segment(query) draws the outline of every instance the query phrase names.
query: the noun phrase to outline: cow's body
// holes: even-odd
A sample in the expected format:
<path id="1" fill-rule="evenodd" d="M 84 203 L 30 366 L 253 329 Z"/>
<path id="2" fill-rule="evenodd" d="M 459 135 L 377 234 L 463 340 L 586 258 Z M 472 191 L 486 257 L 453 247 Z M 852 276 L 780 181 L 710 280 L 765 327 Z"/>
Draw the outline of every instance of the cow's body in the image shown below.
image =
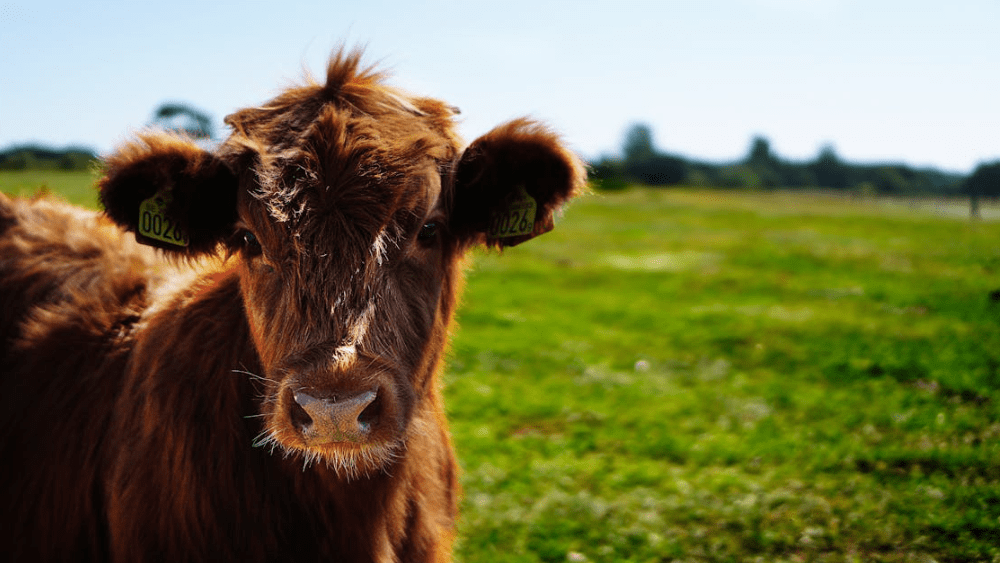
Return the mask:
<path id="1" fill-rule="evenodd" d="M 461 279 L 461 256 L 473 243 L 513 244 L 551 228 L 551 212 L 584 181 L 580 164 L 543 129 L 524 121 L 499 128 L 463 151 L 451 129 L 451 111 L 437 101 L 407 97 L 380 84 L 379 76 L 357 69 L 357 54 L 333 58 L 325 85 L 307 85 L 228 118 L 235 132 L 214 154 L 181 140 L 160 135 L 146 136 L 110 157 L 101 187 L 107 218 L 49 200 L 0 200 L 0 372 L 6 392 L 0 400 L 0 476 L 8 493 L 0 539 L 16 560 L 219 561 L 439 561 L 449 559 L 458 497 L 457 473 L 437 378 Z M 538 200 L 534 228 L 507 238 L 486 229 L 494 211 L 527 194 Z M 149 238 L 138 209 L 166 193 L 163 219 L 176 222 L 186 246 Z M 139 243 L 128 230 L 180 257 L 171 259 Z"/>

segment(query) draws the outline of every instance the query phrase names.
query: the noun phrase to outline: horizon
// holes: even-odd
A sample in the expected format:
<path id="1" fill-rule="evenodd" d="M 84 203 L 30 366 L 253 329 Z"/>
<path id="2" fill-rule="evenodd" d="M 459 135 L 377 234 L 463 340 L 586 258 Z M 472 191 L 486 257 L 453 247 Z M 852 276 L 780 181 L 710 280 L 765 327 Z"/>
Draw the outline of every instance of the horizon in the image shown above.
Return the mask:
<path id="1" fill-rule="evenodd" d="M 5 146 L 0 146 L 0 153 L 16 150 L 27 149 L 50 150 L 54 152 L 61 152 L 80 151 L 89 153 L 101 159 L 103 153 L 96 151 L 92 147 L 79 144 L 57 145 L 32 141 L 23 143 L 17 143 Z M 842 163 L 853 166 L 904 166 L 916 171 L 929 170 L 944 174 L 963 176 L 969 176 L 974 170 L 964 173 L 937 167 L 933 165 L 919 166 L 903 161 L 854 161 L 842 159 Z M 663 151 L 659 154 L 682 159 L 690 164 L 697 165 L 722 166 L 737 165 L 746 161 L 750 148 L 749 145 L 744 154 L 729 160 L 713 160 Z M 817 160 L 825 147 L 821 147 L 818 153 L 811 158 L 797 159 L 789 159 L 778 153 L 772 151 L 771 154 L 780 161 L 793 165 L 806 165 Z M 581 156 L 588 165 L 594 165 L 605 159 L 623 160 L 624 156 L 620 148 L 612 153 L 606 153 L 590 158 Z M 217 136 L 207 139 L 198 138 L 193 140 L 199 144 L 207 142 L 211 145 L 225 141 L 224 137 Z"/>
<path id="2" fill-rule="evenodd" d="M 1000 160 L 1000 108 L 1000 74 L 991 71 L 1000 42 L 991 25 L 1000 19 L 1000 2 L 967 0 L 943 6 L 926 2 L 884 1 L 875 6 L 851 0 L 730 0 L 711 2 L 511 2 L 501 6 L 469 6 L 446 0 L 401 3 L 381 0 L 357 7 L 293 1 L 278 11 L 261 2 L 203 4 L 182 0 L 166 8 L 101 1 L 86 6 L 60 1 L 4 4 L 0 9 L 0 41 L 7 56 L 0 63 L 0 148 L 32 143 L 55 147 L 83 146 L 104 155 L 153 120 L 153 111 L 164 102 L 183 102 L 207 113 L 223 136 L 222 117 L 239 108 L 263 103 L 308 72 L 319 76 L 332 49 L 367 44 L 365 61 L 391 71 L 390 83 L 412 93 L 440 98 L 461 108 L 460 133 L 469 141 L 506 120 L 526 114 L 551 124 L 588 161 L 619 154 L 625 132 L 635 122 L 649 125 L 658 150 L 692 160 L 723 163 L 745 158 L 754 137 L 766 137 L 774 154 L 793 163 L 813 160 L 828 144 L 846 163 L 897 164 L 968 175 L 978 164 Z"/>

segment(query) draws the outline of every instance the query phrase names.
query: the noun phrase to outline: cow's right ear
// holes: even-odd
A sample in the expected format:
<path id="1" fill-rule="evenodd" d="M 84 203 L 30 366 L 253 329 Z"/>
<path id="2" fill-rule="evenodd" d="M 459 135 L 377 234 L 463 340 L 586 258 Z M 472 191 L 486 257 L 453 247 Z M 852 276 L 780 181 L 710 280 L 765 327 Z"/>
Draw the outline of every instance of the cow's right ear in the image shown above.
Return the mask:
<path id="1" fill-rule="evenodd" d="M 103 176 L 99 182 L 100 200 L 109 218 L 134 234 L 139 242 L 188 256 L 213 252 L 218 244 L 231 234 L 237 219 L 238 179 L 229 166 L 217 156 L 199 147 L 188 140 L 164 133 L 147 133 L 120 148 L 105 160 Z"/>

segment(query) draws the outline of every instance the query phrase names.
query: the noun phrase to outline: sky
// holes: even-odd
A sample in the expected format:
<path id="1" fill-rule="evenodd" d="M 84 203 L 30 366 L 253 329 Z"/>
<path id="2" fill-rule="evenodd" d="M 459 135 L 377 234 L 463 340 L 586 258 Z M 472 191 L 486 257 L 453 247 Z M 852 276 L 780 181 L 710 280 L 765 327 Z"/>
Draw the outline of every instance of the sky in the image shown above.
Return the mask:
<path id="1" fill-rule="evenodd" d="M 211 115 L 223 134 L 222 117 L 237 109 L 260 104 L 309 73 L 321 77 L 332 49 L 365 45 L 366 60 L 392 72 L 392 83 L 412 93 L 443 99 L 461 109 L 460 133 L 470 141 L 502 122 L 525 114 L 548 122 L 586 159 L 619 154 L 626 129 L 635 122 L 650 125 L 659 151 L 721 163 L 744 158 L 754 137 L 767 137 L 774 153 L 789 160 L 810 161 L 827 145 L 845 160 L 868 163 L 897 162 L 969 174 L 978 164 L 1000 159 L 1000 0 L 681 0 L 637 1 L 457 0 L 253 1 L 173 0 L 169 2 L 36 0 L 0 4 L 0 148 L 24 142 L 87 146 L 105 155 L 151 122 L 155 109 L 165 102 L 185 102 Z"/>

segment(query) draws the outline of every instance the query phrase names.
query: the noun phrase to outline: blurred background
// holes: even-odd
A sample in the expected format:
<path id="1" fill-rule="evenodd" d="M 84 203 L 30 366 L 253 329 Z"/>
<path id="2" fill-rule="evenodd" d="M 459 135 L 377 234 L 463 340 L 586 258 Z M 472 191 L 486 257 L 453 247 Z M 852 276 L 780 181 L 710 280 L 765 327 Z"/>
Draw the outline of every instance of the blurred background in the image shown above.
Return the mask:
<path id="1" fill-rule="evenodd" d="M 368 60 L 392 70 L 397 84 L 413 92 L 447 100 L 462 109 L 462 133 L 470 139 L 503 120 L 526 114 L 547 119 L 590 161 L 622 155 L 622 142 L 631 125 L 644 125 L 653 149 L 686 159 L 719 164 L 740 162 L 755 148 L 757 156 L 804 163 L 833 158 L 858 164 L 891 163 L 967 175 L 983 162 L 1000 159 L 1000 73 L 995 71 L 1000 36 L 995 32 L 1000 6 L 992 0 L 863 2 L 852 0 L 578 1 L 475 3 L 442 0 L 346 2 L 177 1 L 169 3 L 40 1 L 3 3 L 0 9 L 0 148 L 34 143 L 57 148 L 80 147 L 102 154 L 151 121 L 162 104 L 184 104 L 206 114 L 213 135 L 225 135 L 221 119 L 237 108 L 261 103 L 308 71 L 321 75 L 329 53 L 337 44 L 367 45 Z M 797 183 L 829 181 L 821 178 L 795 177 Z"/>
<path id="2" fill-rule="evenodd" d="M 367 60 L 392 71 L 394 85 L 459 106 L 462 135 L 471 140 L 503 121 L 526 114 L 547 121 L 591 164 L 594 192 L 572 203 L 553 232 L 502 254 L 474 253 L 443 384 L 464 487 L 456 560 L 497 562 L 624 561 L 1000 561 L 1000 36 L 1000 1 L 873 0 L 451 1 L 282 2 L 178 0 L 170 3 L 35 0 L 0 4 L 0 192 L 30 195 L 43 186 L 70 201 L 94 207 L 95 160 L 145 126 L 177 129 L 211 144 L 227 134 L 221 118 L 238 108 L 260 104 L 309 73 L 322 76 L 329 53 L 339 45 L 367 45 Z"/>

